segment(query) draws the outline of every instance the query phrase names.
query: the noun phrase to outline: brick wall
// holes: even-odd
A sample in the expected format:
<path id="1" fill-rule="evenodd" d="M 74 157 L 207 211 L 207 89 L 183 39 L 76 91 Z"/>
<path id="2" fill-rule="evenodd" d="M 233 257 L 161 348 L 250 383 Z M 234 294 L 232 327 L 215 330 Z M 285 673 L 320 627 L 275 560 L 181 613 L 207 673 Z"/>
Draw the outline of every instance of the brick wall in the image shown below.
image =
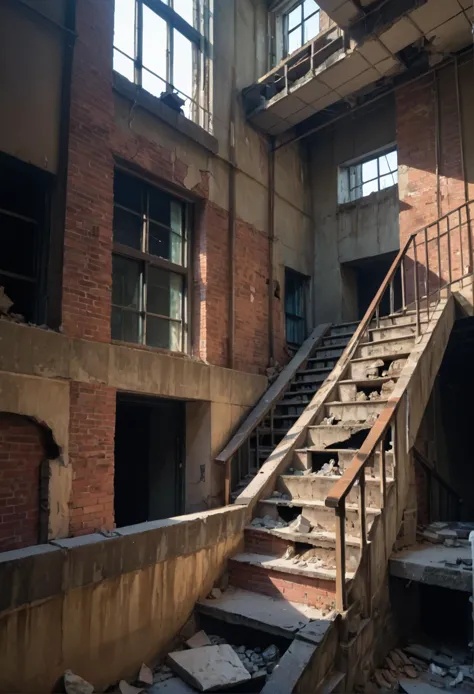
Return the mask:
<path id="1" fill-rule="evenodd" d="M 37 544 L 39 539 L 39 492 L 40 464 L 45 458 L 41 428 L 23 416 L 1 413 L 0 418 L 0 552 Z"/>
<path id="2" fill-rule="evenodd" d="M 105 342 L 110 340 L 111 264 L 113 183 L 113 161 L 109 140 L 114 117 L 112 83 L 113 2 L 98 2 L 94 0 L 81 0 L 76 6 L 76 26 L 78 37 L 75 46 L 72 82 L 66 217 L 64 247 L 62 318 L 63 329 L 68 335 Z"/>
<path id="3" fill-rule="evenodd" d="M 102 529 L 110 529 L 114 527 L 114 446 L 116 390 L 105 386 L 72 382 L 70 393 L 69 459 L 73 470 L 73 477 L 70 510 L 70 535 L 86 534 Z"/>

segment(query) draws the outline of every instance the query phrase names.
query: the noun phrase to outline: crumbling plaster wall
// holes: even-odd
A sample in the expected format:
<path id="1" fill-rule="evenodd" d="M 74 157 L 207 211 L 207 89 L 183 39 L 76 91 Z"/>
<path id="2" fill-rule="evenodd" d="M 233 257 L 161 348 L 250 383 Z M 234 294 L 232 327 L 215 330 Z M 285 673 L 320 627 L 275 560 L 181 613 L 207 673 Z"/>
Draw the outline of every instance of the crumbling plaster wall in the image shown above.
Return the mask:
<path id="1" fill-rule="evenodd" d="M 310 141 L 311 173 L 311 185 L 313 205 L 315 242 L 314 261 L 315 292 L 314 307 L 315 324 L 326 321 L 356 320 L 357 300 L 353 300 L 354 289 L 340 264 L 399 250 L 398 213 L 398 189 L 394 187 L 351 203 L 338 205 L 338 166 L 396 142 L 395 109 L 393 98 L 389 97 L 323 130 Z"/>

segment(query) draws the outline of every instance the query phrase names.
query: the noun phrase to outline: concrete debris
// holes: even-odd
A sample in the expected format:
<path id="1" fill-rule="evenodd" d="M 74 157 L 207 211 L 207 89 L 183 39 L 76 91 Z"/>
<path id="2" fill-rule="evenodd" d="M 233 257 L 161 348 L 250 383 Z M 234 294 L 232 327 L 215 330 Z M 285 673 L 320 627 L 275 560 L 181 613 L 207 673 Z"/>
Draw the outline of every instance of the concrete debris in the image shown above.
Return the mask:
<path id="1" fill-rule="evenodd" d="M 276 661 L 279 657 L 279 650 L 276 645 L 271 645 L 263 651 L 262 656 L 263 660 L 268 663 Z"/>
<path id="2" fill-rule="evenodd" d="M 262 518 L 258 517 L 254 518 L 251 523 L 252 527 L 270 529 L 275 529 L 287 527 L 289 524 L 282 520 L 275 520 L 271 518 L 271 517 L 267 515 Z"/>
<path id="3" fill-rule="evenodd" d="M 382 397 L 386 397 L 391 394 L 395 386 L 395 380 L 391 380 L 386 382 L 382 385 L 381 392 Z"/>
<path id="4" fill-rule="evenodd" d="M 289 528 L 295 532 L 304 533 L 311 533 L 311 525 L 307 519 L 305 519 L 301 514 L 289 524 Z"/>
<path id="5" fill-rule="evenodd" d="M 68 669 L 64 673 L 63 677 L 66 694 L 92 694 L 94 690 L 93 685 L 88 682 Z"/>
<path id="6" fill-rule="evenodd" d="M 387 372 L 387 375 L 397 374 L 401 372 L 404 368 L 406 363 L 406 359 L 397 359 L 399 360 L 395 360 L 391 363 Z"/>
<path id="7" fill-rule="evenodd" d="M 145 685 L 152 685 L 154 681 L 153 672 L 146 664 L 142 664 L 137 679 L 137 683 Z"/>
<path id="8" fill-rule="evenodd" d="M 449 539 L 445 539 L 443 544 L 447 547 L 456 548 L 461 546 L 461 543 L 456 539 L 451 539 L 447 538 Z"/>
<path id="9" fill-rule="evenodd" d="M 0 314 L 7 315 L 11 307 L 14 303 L 5 292 L 4 287 L 0 285 Z"/>
<path id="10" fill-rule="evenodd" d="M 448 673 L 446 672 L 448 671 L 432 662 L 429 666 L 429 671 L 433 674 L 443 677 Z"/>
<path id="11" fill-rule="evenodd" d="M 459 671 L 457 675 L 453 680 L 449 682 L 449 686 L 451 687 L 455 687 L 459 684 L 463 682 L 464 678 L 462 671 Z"/>
<path id="12" fill-rule="evenodd" d="M 377 391 L 372 391 L 369 395 L 368 399 L 371 401 L 376 401 L 380 399 L 381 398 L 381 394 Z"/>
<path id="13" fill-rule="evenodd" d="M 283 556 L 284 561 L 285 560 L 289 560 L 293 558 L 295 554 L 295 550 L 293 546 L 289 546 L 286 550 Z"/>
<path id="14" fill-rule="evenodd" d="M 208 597 L 210 599 L 218 599 L 222 597 L 222 591 L 218 588 L 214 587 L 211 591 Z"/>
<path id="15" fill-rule="evenodd" d="M 120 694 L 140 694 L 145 691 L 144 690 L 131 685 L 124 680 L 119 681 L 119 688 Z"/>
<path id="16" fill-rule="evenodd" d="M 358 391 L 356 397 L 356 401 L 360 402 L 367 401 L 368 399 L 367 395 L 362 391 Z"/>
<path id="17" fill-rule="evenodd" d="M 384 362 L 380 359 L 373 362 L 366 367 L 366 379 L 375 379 L 379 377 L 379 370 L 384 366 Z"/>
<path id="18" fill-rule="evenodd" d="M 334 469 L 336 465 L 336 461 L 332 459 L 327 463 L 324 463 L 320 469 L 316 474 L 320 476 L 329 476 L 334 474 Z"/>
<path id="19" fill-rule="evenodd" d="M 281 492 L 277 491 L 273 491 L 271 496 L 273 497 L 271 498 L 281 498 L 282 494 Z"/>
<path id="20" fill-rule="evenodd" d="M 251 677 L 250 671 L 244 666 L 236 652 L 228 645 L 218 645 L 170 653 L 168 657 L 171 667 L 186 683 L 202 692 L 222 689 L 248 681 Z M 259 670 L 257 666 L 255 672 Z"/>
<path id="21" fill-rule="evenodd" d="M 186 645 L 190 648 L 200 648 L 200 647 L 212 645 L 208 635 L 202 630 L 196 633 L 196 634 L 186 641 Z"/>
<path id="22" fill-rule="evenodd" d="M 305 471 L 299 470 L 294 470 L 293 475 L 294 476 L 303 476 L 305 475 Z"/>
<path id="23" fill-rule="evenodd" d="M 321 422 L 321 424 L 324 425 L 332 425 L 334 424 L 336 419 L 334 415 L 331 416 L 327 417 L 325 417 Z"/>
<path id="24" fill-rule="evenodd" d="M 163 665 L 155 669 L 153 679 L 155 684 L 165 682 L 170 679 L 175 677 L 169 666 Z"/>

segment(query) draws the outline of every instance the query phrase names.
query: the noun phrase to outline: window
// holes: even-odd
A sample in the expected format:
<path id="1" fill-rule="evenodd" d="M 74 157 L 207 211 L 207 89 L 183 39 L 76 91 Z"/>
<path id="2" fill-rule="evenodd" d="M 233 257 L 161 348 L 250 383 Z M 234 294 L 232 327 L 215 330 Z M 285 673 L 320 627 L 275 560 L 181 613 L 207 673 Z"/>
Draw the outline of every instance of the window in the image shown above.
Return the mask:
<path id="1" fill-rule="evenodd" d="M 112 339 L 142 344 L 174 351 L 184 351 L 186 343 L 186 292 L 189 285 L 187 256 L 188 250 L 188 209 L 185 203 L 157 189 L 121 172 L 116 172 L 114 184 L 114 209 L 113 232 L 114 245 L 112 303 Z"/>
<path id="2" fill-rule="evenodd" d="M 397 153 L 396 149 L 391 149 L 380 154 L 370 157 L 340 168 L 339 187 L 339 203 L 351 202 L 398 184 L 398 172 Z"/>
<path id="3" fill-rule="evenodd" d="M 45 321 L 45 266 L 44 257 L 47 245 L 45 241 L 46 217 L 49 199 L 50 179 L 45 173 L 12 158 L 2 155 L 0 162 L 0 231 L 1 240 L 0 261 L 0 286 L 13 303 L 9 312 L 19 314 L 28 322 L 41 323 Z"/>
<path id="4" fill-rule="evenodd" d="M 308 282 L 307 277 L 288 268 L 285 268 L 285 307 L 286 339 L 288 344 L 298 346 L 302 344 L 306 337 L 306 297 Z"/>
<path id="5" fill-rule="evenodd" d="M 115 0 L 114 39 L 114 69 L 127 78 L 155 96 L 165 99 L 167 103 L 207 130 L 212 131 L 210 101 L 210 62 L 211 54 L 210 41 L 212 0 L 202 0 L 199 4 L 193 0 Z"/>
<path id="6" fill-rule="evenodd" d="M 305 44 L 319 33 L 320 29 L 320 10 L 315 0 L 304 0 L 292 8 L 285 16 L 284 26 L 286 54 L 290 54 Z"/>

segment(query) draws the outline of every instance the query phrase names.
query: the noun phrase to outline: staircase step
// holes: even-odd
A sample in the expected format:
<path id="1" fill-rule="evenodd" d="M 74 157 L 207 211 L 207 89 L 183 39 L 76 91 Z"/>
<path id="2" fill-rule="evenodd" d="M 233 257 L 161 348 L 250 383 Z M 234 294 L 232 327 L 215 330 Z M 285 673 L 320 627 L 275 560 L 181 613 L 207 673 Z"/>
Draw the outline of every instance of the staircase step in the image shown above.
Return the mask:
<path id="1" fill-rule="evenodd" d="M 258 517 L 270 516 L 274 520 L 282 520 L 280 513 L 281 509 L 289 508 L 300 509 L 303 516 L 313 527 L 326 532 L 335 532 L 336 528 L 336 516 L 334 510 L 325 506 L 324 500 L 312 500 L 304 499 L 286 500 L 273 498 L 268 498 L 258 502 Z M 357 537 L 360 533 L 359 514 L 358 506 L 355 504 L 346 503 L 346 534 Z M 367 526 L 369 530 L 374 518 L 380 514 L 380 510 L 375 508 L 366 509 Z"/>
<path id="2" fill-rule="evenodd" d="M 331 336 L 323 338 L 322 343 L 322 347 L 317 349 L 328 348 L 332 348 L 330 349 L 339 348 L 344 349 L 347 345 L 349 340 L 338 336 Z"/>
<path id="3" fill-rule="evenodd" d="M 293 396 L 308 395 L 312 399 L 316 393 L 319 389 L 319 387 L 309 388 L 305 389 L 301 389 L 301 381 L 293 384 L 295 386 L 295 390 L 287 390 L 284 396 Z"/>
<path id="4" fill-rule="evenodd" d="M 335 359 L 335 360 L 339 359 L 342 354 L 344 350 L 345 346 L 343 347 L 334 348 L 332 347 L 320 347 L 315 350 L 312 357 L 308 358 L 308 363 L 312 363 L 324 360 Z"/>
<path id="5" fill-rule="evenodd" d="M 368 370 L 373 371 L 373 366 L 374 362 L 379 360 L 384 362 L 384 366 L 378 367 L 378 373 L 381 375 L 383 371 L 388 371 L 389 367 L 392 362 L 397 362 L 406 361 L 411 351 L 412 350 L 406 350 L 405 352 L 388 354 L 381 356 L 371 356 L 351 359 L 349 367 L 348 377 L 353 380 L 366 379 L 367 377 Z M 390 374 L 394 376 L 399 376 L 401 371 Z"/>
<path id="6" fill-rule="evenodd" d="M 381 400 L 365 401 L 339 402 L 334 401 L 325 403 L 324 408 L 326 417 L 335 417 L 337 421 L 344 422 L 364 422 L 372 418 L 378 417 L 388 401 L 387 399 L 379 399 Z"/>
<path id="7" fill-rule="evenodd" d="M 398 378 L 398 374 L 394 374 L 393 377 L 388 377 L 369 379 L 359 379 L 340 381 L 337 387 L 339 402 L 357 402 L 357 395 L 359 391 L 363 391 L 368 395 L 373 392 L 377 392 L 385 398 L 388 398 L 395 385 L 389 382 L 395 382 Z M 383 389 L 385 383 L 390 383 L 386 390 Z"/>
<path id="8" fill-rule="evenodd" d="M 373 327 L 369 329 L 370 341 L 377 341 L 392 338 L 397 338 L 411 336 L 416 336 L 416 322 L 410 322 L 400 325 L 389 325 L 378 327 Z M 420 322 L 422 332 L 428 324 L 427 320 Z"/>
<path id="9" fill-rule="evenodd" d="M 342 423 L 335 425 L 327 425 L 323 424 L 315 425 L 310 425 L 307 429 L 307 442 L 310 447 L 314 446 L 317 449 L 324 449 L 338 443 L 342 443 L 348 440 L 351 436 L 363 431 L 369 432 L 371 426 L 367 423 L 357 424 L 346 424 Z"/>
<path id="10" fill-rule="evenodd" d="M 380 317 L 379 322 L 379 327 L 384 327 L 388 325 L 401 325 L 409 323 L 416 322 L 416 311 L 412 310 L 403 312 L 399 312 L 385 316 Z M 427 315 L 426 309 L 422 309 L 424 310 L 420 310 L 420 321 L 426 321 Z M 371 327 L 377 328 L 376 324 L 374 319 L 371 324 Z"/>
<path id="11" fill-rule="evenodd" d="M 324 500 L 329 494 L 335 483 L 340 479 L 340 475 L 325 475 L 312 474 L 303 476 L 289 475 L 280 475 L 277 481 L 276 489 L 280 492 L 290 496 L 292 501 L 296 504 L 298 500 L 316 500 L 320 499 Z M 366 489 L 365 493 L 366 505 L 370 507 L 377 508 L 381 508 L 380 478 L 366 474 Z M 357 486 L 350 491 L 348 498 L 349 503 L 357 504 L 359 499 L 359 487 Z M 391 478 L 387 483 L 388 484 L 392 482 Z"/>
<path id="12" fill-rule="evenodd" d="M 221 598 L 215 599 L 205 599 L 198 602 L 196 606 L 198 612 L 234 625 L 242 625 L 285 638 L 294 638 L 299 630 L 314 622 L 316 623 L 325 618 L 321 610 L 298 602 L 290 602 L 284 599 L 276 599 L 270 596 L 231 586 L 223 594 Z"/>
<path id="13" fill-rule="evenodd" d="M 347 344 L 352 337 L 354 333 L 356 328 L 352 331 L 348 330 L 343 331 L 344 327 L 345 326 L 341 326 L 341 332 L 335 331 L 337 332 L 333 333 L 334 328 L 332 328 L 328 336 L 325 337 L 324 340 L 331 339 L 345 339 Z"/>
<path id="14" fill-rule="evenodd" d="M 330 334 L 338 334 L 339 331 L 342 331 L 344 333 L 349 333 L 351 336 L 355 332 L 360 322 L 356 321 L 357 322 L 351 322 L 339 323 L 332 326 L 330 330 Z"/>
<path id="15" fill-rule="evenodd" d="M 298 467 L 294 464 L 295 469 L 319 469 L 320 466 L 329 460 L 334 459 L 340 469 L 344 471 L 351 463 L 358 450 L 349 448 L 342 449 L 340 448 L 324 448 L 316 446 L 308 446 L 308 447 L 295 450 L 295 455 L 301 456 L 306 455 L 311 457 L 310 463 L 305 467 Z M 375 466 L 368 466 L 366 474 L 367 481 L 378 479 L 379 452 L 375 452 Z M 387 481 L 392 481 L 393 469 L 393 451 L 385 451 L 387 477 Z M 318 463 L 318 457 L 321 462 L 319 466 L 315 467 L 312 462 Z"/>
<path id="16" fill-rule="evenodd" d="M 356 359 L 385 357 L 389 355 L 397 355 L 403 353 L 405 354 L 410 353 L 415 342 L 415 336 L 411 337 L 385 339 L 367 343 L 363 343 L 357 348 Z"/>

